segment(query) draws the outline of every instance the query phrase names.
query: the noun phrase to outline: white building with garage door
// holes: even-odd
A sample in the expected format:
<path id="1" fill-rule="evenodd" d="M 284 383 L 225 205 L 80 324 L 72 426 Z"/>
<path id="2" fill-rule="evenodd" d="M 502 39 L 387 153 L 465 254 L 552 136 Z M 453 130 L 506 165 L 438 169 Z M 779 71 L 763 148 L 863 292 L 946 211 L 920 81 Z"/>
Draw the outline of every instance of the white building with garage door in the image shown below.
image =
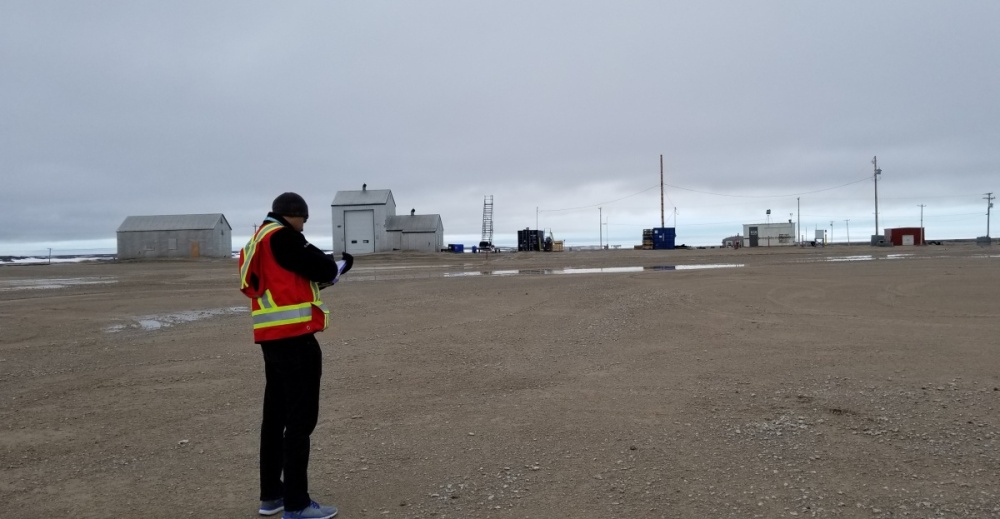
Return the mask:
<path id="1" fill-rule="evenodd" d="M 333 248 L 335 252 L 347 252 L 351 254 L 361 254 L 402 250 L 440 251 L 443 246 L 443 225 L 439 215 L 416 215 L 414 210 L 409 216 L 397 217 L 395 202 L 391 190 L 369 190 L 365 183 L 360 191 L 338 191 L 332 203 Z"/>

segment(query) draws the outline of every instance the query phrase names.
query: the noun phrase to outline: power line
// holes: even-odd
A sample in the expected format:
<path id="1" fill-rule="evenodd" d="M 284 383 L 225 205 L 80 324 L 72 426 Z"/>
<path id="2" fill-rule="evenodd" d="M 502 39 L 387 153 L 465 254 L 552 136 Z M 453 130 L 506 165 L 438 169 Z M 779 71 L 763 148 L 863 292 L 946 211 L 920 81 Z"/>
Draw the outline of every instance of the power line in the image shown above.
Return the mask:
<path id="1" fill-rule="evenodd" d="M 936 214 L 932 215 L 936 218 L 949 217 L 977 217 L 981 216 L 981 213 L 952 213 L 948 214 Z"/>
<path id="2" fill-rule="evenodd" d="M 868 180 L 868 176 L 863 178 L 840 185 L 817 190 L 791 194 L 769 195 L 744 195 L 720 193 L 699 190 L 668 184 L 663 184 L 672 188 L 696 193 L 735 198 L 747 198 L 751 199 L 766 198 L 781 198 L 797 196 L 816 193 L 838 189 L 862 182 Z M 602 202 L 581 206 L 568 208 L 539 210 L 539 212 L 544 212 L 549 213 L 590 209 L 604 205 L 607 205 L 636 196 L 658 187 L 660 185 L 654 185 L 637 192 L 614 200 Z"/>
<path id="3" fill-rule="evenodd" d="M 762 199 L 771 198 L 786 198 L 829 191 L 839 189 L 870 180 L 870 175 L 840 185 L 798 193 L 770 195 L 744 195 L 714 192 L 695 189 L 664 183 L 664 185 L 674 189 L 696 193 L 729 198 Z M 659 187 L 659 183 L 620 198 L 581 206 L 556 209 L 537 209 L 537 213 L 555 213 L 591 209 L 608 205 L 637 196 Z M 924 196 L 902 197 L 880 197 L 885 200 L 942 199 L 959 199 L 974 196 L 970 195 L 955 194 L 957 195 Z M 857 198 L 828 198 L 827 201 L 842 200 L 857 200 Z M 678 205 L 667 195 L 668 201 L 674 206 Z M 966 214 L 956 214 L 954 215 L 936 215 L 939 216 L 966 216 Z M 703 207 L 712 207 L 711 205 Z"/>
<path id="4" fill-rule="evenodd" d="M 903 196 L 889 197 L 881 196 L 880 200 L 903 200 L 926 199 L 963 199 L 975 196 L 979 196 L 979 194 L 962 194 L 960 195 L 951 195 L 929 196 L 908 196 L 910 197 Z"/>
<path id="5" fill-rule="evenodd" d="M 840 185 L 817 190 L 798 193 L 775 195 L 737 195 L 704 191 L 666 184 L 668 186 L 676 189 L 710 195 L 738 198 L 781 198 L 798 196 L 822 192 L 841 188 L 869 180 L 868 176 L 863 178 Z"/>
<path id="6" fill-rule="evenodd" d="M 590 209 L 613 203 L 633 197 L 660 186 L 657 184 L 627 196 L 613 200 L 589 205 L 570 208 L 556 209 L 548 209 L 538 211 L 540 212 L 558 212 L 578 210 L 586 209 Z"/>

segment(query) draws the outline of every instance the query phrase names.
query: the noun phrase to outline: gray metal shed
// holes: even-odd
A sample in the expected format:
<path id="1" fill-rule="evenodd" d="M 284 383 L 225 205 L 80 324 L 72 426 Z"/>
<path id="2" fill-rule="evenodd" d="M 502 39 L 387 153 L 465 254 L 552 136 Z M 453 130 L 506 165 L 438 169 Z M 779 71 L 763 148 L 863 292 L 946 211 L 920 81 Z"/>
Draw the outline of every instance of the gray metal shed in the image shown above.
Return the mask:
<path id="1" fill-rule="evenodd" d="M 195 258 L 199 257 L 232 258 L 232 228 L 222 213 L 208 214 L 128 216 L 117 230 L 118 259 L 156 258 Z"/>
<path id="2" fill-rule="evenodd" d="M 427 215 L 416 215 L 412 210 L 410 215 L 402 216 L 391 216 L 386 223 L 387 237 L 393 249 L 422 251 L 427 252 L 437 252 L 442 250 L 444 246 L 443 225 L 440 215 L 435 214 Z"/>

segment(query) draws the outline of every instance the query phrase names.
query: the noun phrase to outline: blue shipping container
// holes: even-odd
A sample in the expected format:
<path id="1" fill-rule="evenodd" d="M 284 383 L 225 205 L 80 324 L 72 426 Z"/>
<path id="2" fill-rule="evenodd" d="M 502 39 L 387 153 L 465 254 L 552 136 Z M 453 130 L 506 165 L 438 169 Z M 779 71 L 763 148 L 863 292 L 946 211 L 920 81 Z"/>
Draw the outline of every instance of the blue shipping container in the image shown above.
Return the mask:
<path id="1" fill-rule="evenodd" d="M 662 227 L 664 228 L 653 228 L 653 249 L 674 249 L 675 247 L 676 232 L 675 228 Z"/>

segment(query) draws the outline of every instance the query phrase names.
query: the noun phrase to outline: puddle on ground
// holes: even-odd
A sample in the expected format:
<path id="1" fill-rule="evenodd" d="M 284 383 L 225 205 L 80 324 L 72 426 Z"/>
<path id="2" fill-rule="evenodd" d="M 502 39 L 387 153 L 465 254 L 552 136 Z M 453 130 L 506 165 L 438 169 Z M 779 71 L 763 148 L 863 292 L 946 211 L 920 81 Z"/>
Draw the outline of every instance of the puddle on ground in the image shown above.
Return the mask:
<path id="1" fill-rule="evenodd" d="M 0 291 L 28 290 L 43 289 L 58 289 L 72 286 L 85 285 L 112 284 L 119 282 L 116 277 L 111 276 L 107 277 L 56 278 L 50 279 L 22 279 L 0 280 Z"/>
<path id="2" fill-rule="evenodd" d="M 710 269 L 733 268 L 742 268 L 744 264 L 701 264 L 699 265 L 677 265 L 641 267 L 643 266 L 626 267 L 578 268 L 548 269 L 529 269 L 464 272 L 444 273 L 443 277 L 499 276 L 530 275 L 554 275 L 577 274 L 612 273 L 633 273 L 647 271 L 664 271 Z"/>
<path id="3" fill-rule="evenodd" d="M 153 315 L 136 317 L 131 322 L 115 324 L 105 328 L 105 332 L 113 333 L 129 329 L 152 331 L 180 324 L 217 316 L 245 313 L 249 313 L 249 306 L 237 306 L 235 307 L 188 311 L 162 315 Z"/>
<path id="4" fill-rule="evenodd" d="M 880 259 L 903 259 L 914 256 L 910 253 L 900 254 L 888 254 L 884 256 L 866 255 L 841 256 L 824 258 L 824 261 L 831 262 L 840 262 L 863 261 L 872 261 Z"/>

